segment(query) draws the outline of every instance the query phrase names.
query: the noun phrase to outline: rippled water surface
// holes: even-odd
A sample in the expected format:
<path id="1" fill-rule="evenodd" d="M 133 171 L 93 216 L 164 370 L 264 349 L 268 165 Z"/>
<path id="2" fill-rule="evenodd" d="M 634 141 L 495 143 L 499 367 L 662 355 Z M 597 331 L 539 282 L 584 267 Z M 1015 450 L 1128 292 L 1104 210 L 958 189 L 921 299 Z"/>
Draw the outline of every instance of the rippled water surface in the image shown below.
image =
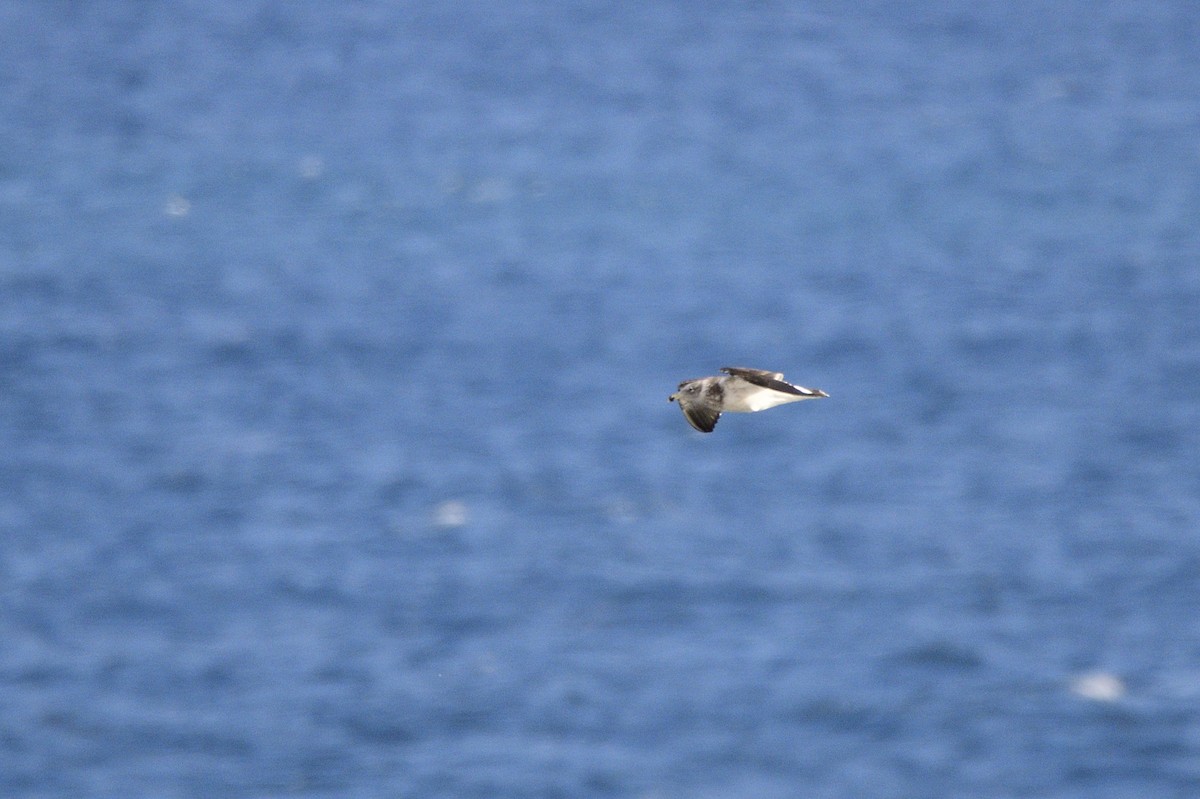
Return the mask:
<path id="1" fill-rule="evenodd" d="M 1200 15 L 1190 2 L 846 3 L 253 3 L 15 3 L 0 10 L 0 580 L 0 791 L 11 797 L 1139 797 L 1195 797 L 1200 775 Z M 776 369 L 832 398 L 724 419 L 711 437 L 694 433 L 666 398 L 679 382 L 727 364 Z"/>

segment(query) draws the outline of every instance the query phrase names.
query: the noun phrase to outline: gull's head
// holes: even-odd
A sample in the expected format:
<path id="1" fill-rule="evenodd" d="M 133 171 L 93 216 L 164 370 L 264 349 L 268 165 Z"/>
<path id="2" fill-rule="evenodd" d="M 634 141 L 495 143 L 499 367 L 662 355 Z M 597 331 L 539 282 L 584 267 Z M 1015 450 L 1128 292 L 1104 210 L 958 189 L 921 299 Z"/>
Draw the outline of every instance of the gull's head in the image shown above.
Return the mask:
<path id="1" fill-rule="evenodd" d="M 694 399 L 699 396 L 703 383 L 703 379 L 687 380 L 679 384 L 678 391 L 668 397 L 669 402 L 681 401 L 687 399 Z"/>

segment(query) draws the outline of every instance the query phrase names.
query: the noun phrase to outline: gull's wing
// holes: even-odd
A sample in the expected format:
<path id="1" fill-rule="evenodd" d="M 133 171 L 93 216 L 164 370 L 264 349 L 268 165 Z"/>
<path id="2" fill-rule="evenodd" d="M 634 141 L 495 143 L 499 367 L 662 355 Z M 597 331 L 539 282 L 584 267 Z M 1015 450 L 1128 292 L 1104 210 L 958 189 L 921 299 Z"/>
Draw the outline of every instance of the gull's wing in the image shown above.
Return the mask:
<path id="1" fill-rule="evenodd" d="M 705 404 L 690 402 L 681 399 L 679 405 L 688 423 L 695 429 L 703 433 L 709 433 L 713 431 L 720 415 L 720 411 L 715 410 Z"/>
<path id="2" fill-rule="evenodd" d="M 738 367 L 723 367 L 720 371 L 732 376 L 742 379 L 754 385 L 788 394 L 803 396 L 814 396 L 816 392 L 784 382 L 782 373 Z"/>
<path id="3" fill-rule="evenodd" d="M 730 375 L 753 381 L 752 378 L 783 380 L 783 373 L 739 367 L 724 367 L 719 370 Z"/>

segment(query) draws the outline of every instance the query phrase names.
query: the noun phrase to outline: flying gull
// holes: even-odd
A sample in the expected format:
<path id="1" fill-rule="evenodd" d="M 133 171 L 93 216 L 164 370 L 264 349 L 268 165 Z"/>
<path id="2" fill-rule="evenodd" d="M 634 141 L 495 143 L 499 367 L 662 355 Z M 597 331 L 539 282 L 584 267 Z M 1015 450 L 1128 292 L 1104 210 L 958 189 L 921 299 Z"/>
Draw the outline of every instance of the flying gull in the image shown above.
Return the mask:
<path id="1" fill-rule="evenodd" d="M 786 403 L 830 396 L 822 390 L 805 388 L 785 382 L 782 373 L 738 367 L 726 367 L 719 370 L 726 375 L 687 380 L 679 384 L 679 390 L 668 398 L 672 402 L 677 400 L 688 423 L 703 434 L 712 432 L 722 411 L 745 413 L 761 411 Z"/>

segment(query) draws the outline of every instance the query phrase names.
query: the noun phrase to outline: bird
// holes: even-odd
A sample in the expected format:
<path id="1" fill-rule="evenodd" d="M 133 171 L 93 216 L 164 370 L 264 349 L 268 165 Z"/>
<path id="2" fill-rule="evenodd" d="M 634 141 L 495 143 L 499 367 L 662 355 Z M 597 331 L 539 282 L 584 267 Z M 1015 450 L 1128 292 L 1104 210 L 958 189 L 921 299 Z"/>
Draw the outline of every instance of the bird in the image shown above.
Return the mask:
<path id="1" fill-rule="evenodd" d="M 785 382 L 782 373 L 741 367 L 722 367 L 723 375 L 687 380 L 680 383 L 677 391 L 668 397 L 669 402 L 678 402 L 686 420 L 697 432 L 712 433 L 722 412 L 750 413 L 765 410 L 782 404 L 830 396 L 821 389 L 811 389 Z"/>

